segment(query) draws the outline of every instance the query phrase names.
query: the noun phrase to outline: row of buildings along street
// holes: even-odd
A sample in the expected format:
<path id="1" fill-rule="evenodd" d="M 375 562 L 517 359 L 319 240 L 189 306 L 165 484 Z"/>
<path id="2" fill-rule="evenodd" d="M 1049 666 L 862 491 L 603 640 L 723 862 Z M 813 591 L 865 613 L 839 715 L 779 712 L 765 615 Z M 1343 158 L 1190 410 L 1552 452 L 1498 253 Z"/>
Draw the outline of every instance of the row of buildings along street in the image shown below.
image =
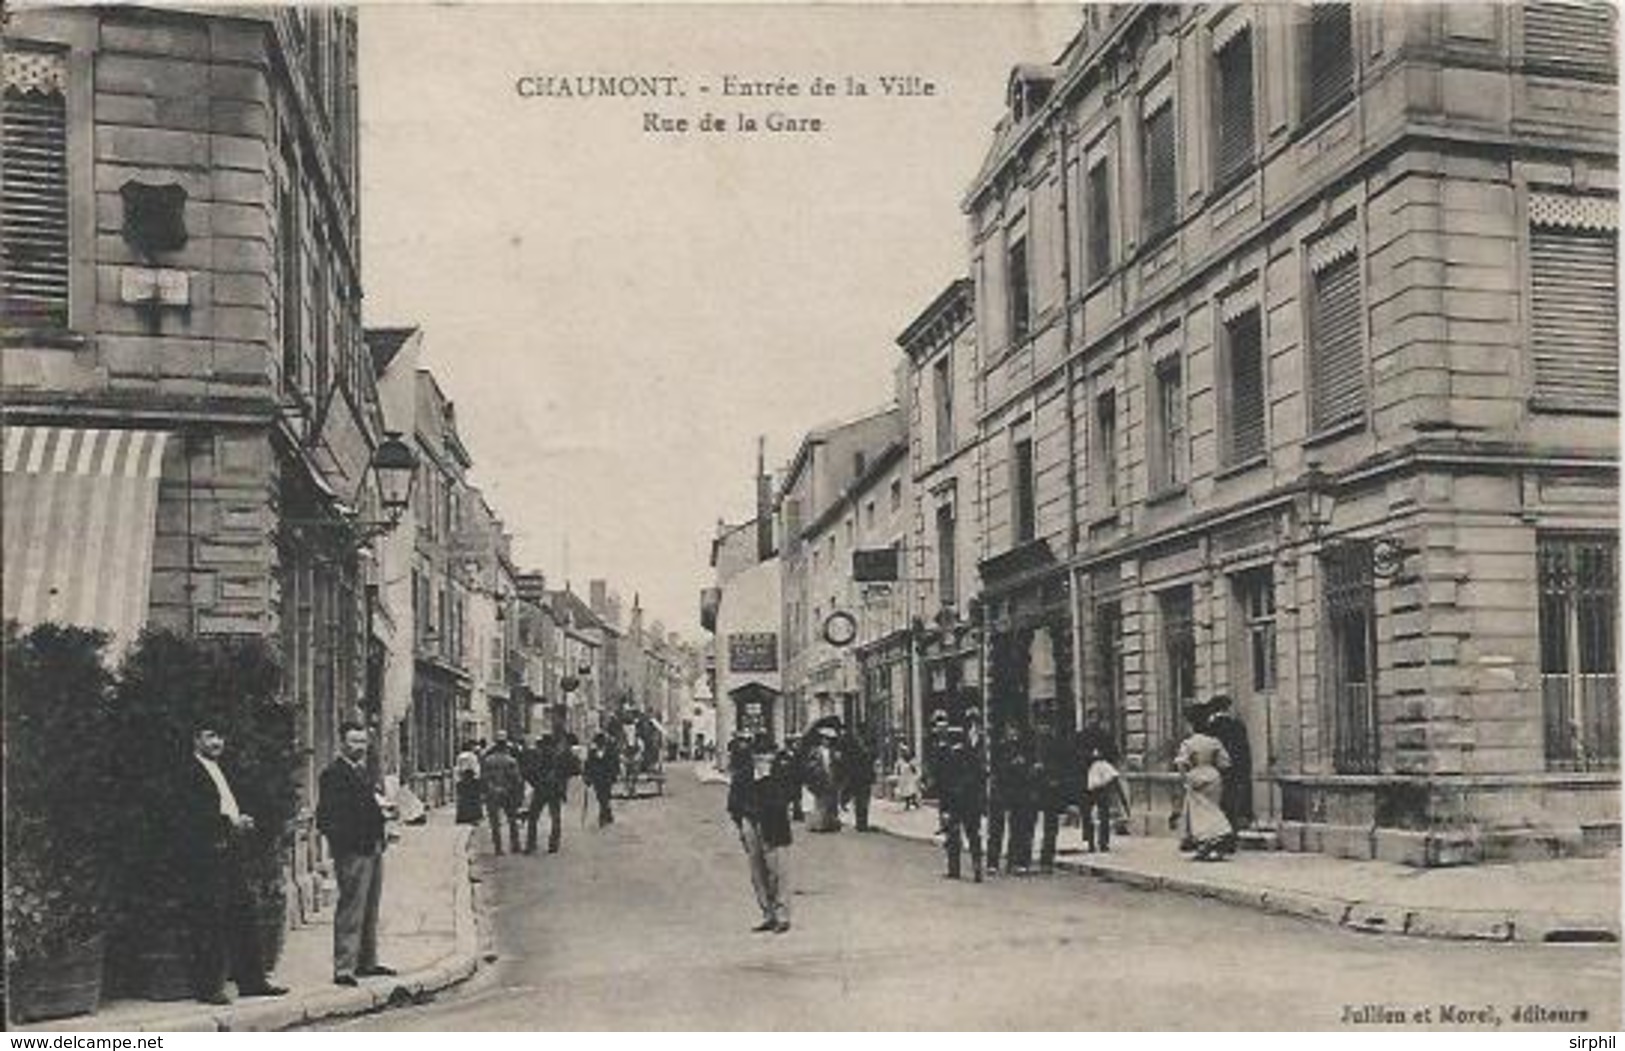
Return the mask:
<path id="1" fill-rule="evenodd" d="M 585 738 L 625 712 L 646 712 L 665 727 L 671 745 L 693 745 L 697 651 L 602 579 L 585 589 L 515 563 L 508 526 L 478 484 L 478 452 L 462 440 L 455 401 L 423 360 L 433 335 L 416 326 L 363 327 L 359 235 L 357 17 L 335 7 L 196 12 L 113 6 L 8 12 L 4 52 L 4 345 L 5 617 L 26 626 L 50 621 L 109 630 L 119 651 L 150 627 L 199 638 L 267 637 L 280 655 L 284 701 L 295 709 L 301 807 L 288 858 L 291 918 L 317 909 L 323 845 L 310 823 L 317 772 L 332 759 L 341 723 L 360 718 L 374 731 L 378 776 L 435 806 L 449 799 L 454 756 L 464 743 L 566 732 Z"/>
<path id="2" fill-rule="evenodd" d="M 1604 5 L 1536 2 L 1517 5 L 1090 5 L 1060 58 L 1010 70 L 1005 111 L 980 162 L 967 156 L 965 269 L 927 303 L 897 304 L 894 389 L 873 389 L 848 418 L 811 428 L 775 474 L 759 469 L 755 518 L 718 526 L 701 620 L 710 632 L 719 729 L 785 737 L 832 713 L 866 730 L 887 768 L 902 744 L 925 756 L 934 713 L 1064 736 L 1097 714 L 1125 756 L 1136 833 L 1168 834 L 1180 787 L 1172 763 L 1190 705 L 1227 693 L 1252 736 L 1259 839 L 1286 849 L 1432 865 L 1601 851 L 1619 842 L 1617 94 L 1613 11 Z"/>

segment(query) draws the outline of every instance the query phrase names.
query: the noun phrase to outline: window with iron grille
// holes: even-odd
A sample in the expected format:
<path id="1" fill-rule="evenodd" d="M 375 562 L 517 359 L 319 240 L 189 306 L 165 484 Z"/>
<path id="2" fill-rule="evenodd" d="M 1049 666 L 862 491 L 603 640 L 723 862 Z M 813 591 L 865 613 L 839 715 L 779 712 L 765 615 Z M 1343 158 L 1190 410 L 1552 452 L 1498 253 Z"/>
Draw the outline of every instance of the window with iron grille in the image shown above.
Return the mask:
<path id="1" fill-rule="evenodd" d="M 1351 236 L 1346 241 L 1338 234 L 1338 246 L 1318 255 L 1311 249 L 1310 327 L 1311 331 L 1311 423 L 1317 433 L 1363 419 L 1367 404 L 1367 394 L 1359 261 Z"/>
<path id="2" fill-rule="evenodd" d="M 1273 573 L 1269 566 L 1239 572 L 1232 579 L 1235 606 L 1242 632 L 1244 681 L 1253 696 L 1275 691 L 1277 675 L 1276 648 L 1276 616 Z"/>
<path id="3" fill-rule="evenodd" d="M 1014 443 L 1012 455 L 1012 519 L 1015 544 L 1034 540 L 1036 528 L 1035 485 L 1033 443 L 1031 439 L 1022 439 Z"/>
<path id="4" fill-rule="evenodd" d="M 1221 378 L 1219 407 L 1222 415 L 1220 450 L 1222 465 L 1230 467 L 1264 456 L 1266 442 L 1264 366 L 1260 312 L 1256 305 L 1223 322 L 1223 374 Z"/>
<path id="5" fill-rule="evenodd" d="M 1617 678 L 1618 556 L 1617 535 L 1543 535 L 1538 542 L 1539 614 L 1545 755 L 1548 768 L 1558 770 L 1616 770 L 1619 765 L 1619 704 Z"/>
<path id="6" fill-rule="evenodd" d="M 1376 625 L 1374 580 L 1371 544 L 1361 541 L 1346 541 L 1323 554 L 1325 646 L 1323 674 L 1325 702 L 1330 706 L 1334 768 L 1337 773 L 1376 773 L 1379 768 L 1379 737 L 1376 690 Z"/>
<path id="7" fill-rule="evenodd" d="M 1234 33 L 1214 54 L 1215 87 L 1214 94 L 1214 176 L 1216 188 L 1225 188 L 1252 168 L 1254 163 L 1254 101 L 1252 37 L 1250 29 L 1244 28 Z"/>
<path id="8" fill-rule="evenodd" d="M 1087 274 L 1090 283 L 1098 282 L 1108 274 L 1112 265 L 1111 238 L 1111 199 L 1107 161 L 1103 156 L 1088 169 L 1086 195 L 1087 237 Z"/>
<path id="9" fill-rule="evenodd" d="M 36 329 L 66 329 L 69 323 L 71 237 L 69 222 L 66 91 L 67 61 L 61 53 L 26 48 L 8 40 L 3 56 L 3 104 L 0 108 L 0 322 L 9 327 Z"/>
<path id="10" fill-rule="evenodd" d="M 956 517 L 954 506 L 950 503 L 938 507 L 936 514 L 936 537 L 938 564 L 938 587 L 940 606 L 953 608 L 957 599 Z"/>
<path id="11" fill-rule="evenodd" d="M 1619 365 L 1617 204 L 1610 199 L 1538 194 L 1530 198 L 1530 244 L 1531 331 L 1535 394 L 1538 399 L 1616 412 L 1619 394 Z"/>
<path id="12" fill-rule="evenodd" d="M 1100 514 L 1118 507 L 1118 487 L 1115 391 L 1107 388 L 1097 394 L 1095 401 L 1093 455 L 1094 477 L 1096 496 L 1095 503 Z"/>
<path id="13" fill-rule="evenodd" d="M 1151 485 L 1153 493 L 1174 488 L 1184 483 L 1186 472 L 1186 410 L 1183 389 L 1182 361 L 1178 353 L 1160 359 L 1153 367 L 1153 398 L 1152 407 Z"/>
<path id="14" fill-rule="evenodd" d="M 1613 3 L 1580 0 L 1527 0 L 1518 7 L 1522 10 L 1525 60 L 1531 64 L 1550 67 L 1566 73 L 1600 74 L 1611 78 L 1616 67 L 1617 13 Z"/>
<path id="15" fill-rule="evenodd" d="M 1307 23 L 1304 27 L 1302 110 L 1303 124 L 1311 125 L 1328 116 L 1352 97 L 1354 84 L 1354 63 L 1352 5 L 1347 3 L 1317 3 L 1309 6 Z"/>
<path id="16" fill-rule="evenodd" d="M 1175 133 L 1172 101 L 1166 101 L 1145 117 L 1143 127 L 1143 169 L 1144 174 L 1142 223 L 1144 244 L 1150 244 L 1173 230 L 1177 217 L 1177 186 Z"/>
<path id="17" fill-rule="evenodd" d="M 1093 710 L 1099 713 L 1111 737 L 1121 751 L 1125 750 L 1126 729 L 1123 714 L 1123 632 L 1121 604 L 1116 601 L 1102 601 L 1095 604 L 1093 620 L 1095 660 L 1094 678 L 1095 692 Z"/>
<path id="18" fill-rule="evenodd" d="M 1029 272 L 1026 237 L 1016 237 L 1009 245 L 1007 253 L 1007 294 L 1010 341 L 1012 345 L 1024 342 L 1030 333 L 1030 303 Z"/>
<path id="19" fill-rule="evenodd" d="M 950 351 L 937 361 L 933 367 L 933 390 L 935 414 L 936 453 L 939 458 L 947 455 L 954 450 L 954 405 L 952 379 L 952 357 Z"/>
<path id="20" fill-rule="evenodd" d="M 1192 586 L 1184 585 L 1157 593 L 1160 633 L 1160 647 L 1158 671 L 1159 758 L 1170 759 L 1184 735 L 1183 714 L 1196 700 L 1196 645 Z"/>

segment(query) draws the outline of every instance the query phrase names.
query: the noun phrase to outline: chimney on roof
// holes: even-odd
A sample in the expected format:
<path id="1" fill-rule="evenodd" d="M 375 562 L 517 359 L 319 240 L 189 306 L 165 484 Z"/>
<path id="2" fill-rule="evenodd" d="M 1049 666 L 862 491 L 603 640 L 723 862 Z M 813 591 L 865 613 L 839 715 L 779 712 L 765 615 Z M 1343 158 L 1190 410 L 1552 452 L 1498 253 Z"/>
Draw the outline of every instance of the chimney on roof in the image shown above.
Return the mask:
<path id="1" fill-rule="evenodd" d="M 765 435 L 758 438 L 758 456 L 756 485 L 757 493 L 756 521 L 758 554 L 758 562 L 768 562 L 774 556 L 771 504 L 771 481 L 765 469 Z"/>

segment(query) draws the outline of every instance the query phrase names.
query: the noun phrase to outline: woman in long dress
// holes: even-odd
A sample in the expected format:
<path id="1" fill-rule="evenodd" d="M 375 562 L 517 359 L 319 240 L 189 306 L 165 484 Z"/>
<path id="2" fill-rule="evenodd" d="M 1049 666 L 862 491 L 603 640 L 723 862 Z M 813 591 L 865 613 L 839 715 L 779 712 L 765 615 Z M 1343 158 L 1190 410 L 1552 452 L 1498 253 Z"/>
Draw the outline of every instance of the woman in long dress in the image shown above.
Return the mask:
<path id="1" fill-rule="evenodd" d="M 1223 788 L 1223 772 L 1229 768 L 1231 760 L 1221 741 L 1206 732 L 1205 712 L 1197 709 L 1187 716 L 1193 730 L 1180 745 L 1175 760 L 1175 767 L 1182 774 L 1184 787 L 1183 824 L 1184 838 L 1195 846 L 1195 861 L 1219 860 L 1233 830 L 1221 807 Z"/>

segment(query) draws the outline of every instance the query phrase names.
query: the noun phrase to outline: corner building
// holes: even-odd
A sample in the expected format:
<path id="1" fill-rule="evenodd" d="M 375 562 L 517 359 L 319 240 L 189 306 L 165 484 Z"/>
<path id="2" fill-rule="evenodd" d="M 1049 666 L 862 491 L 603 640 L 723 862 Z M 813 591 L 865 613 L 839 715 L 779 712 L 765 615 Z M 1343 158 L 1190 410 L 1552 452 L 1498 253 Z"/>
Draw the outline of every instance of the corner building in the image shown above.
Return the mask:
<path id="1" fill-rule="evenodd" d="M 1614 10 L 1605 4 L 1097 6 L 1055 65 L 1017 67 L 989 155 L 966 196 L 983 390 L 979 421 L 987 550 L 979 565 L 990 652 L 989 707 L 996 720 L 1066 723 L 1098 710 L 1122 740 L 1139 832 L 1163 832 L 1179 788 L 1171 763 L 1190 703 L 1228 692 L 1252 735 L 1258 825 L 1287 848 L 1429 865 L 1596 850 L 1619 840 L 1617 639 L 1618 499 L 1617 75 Z"/>

